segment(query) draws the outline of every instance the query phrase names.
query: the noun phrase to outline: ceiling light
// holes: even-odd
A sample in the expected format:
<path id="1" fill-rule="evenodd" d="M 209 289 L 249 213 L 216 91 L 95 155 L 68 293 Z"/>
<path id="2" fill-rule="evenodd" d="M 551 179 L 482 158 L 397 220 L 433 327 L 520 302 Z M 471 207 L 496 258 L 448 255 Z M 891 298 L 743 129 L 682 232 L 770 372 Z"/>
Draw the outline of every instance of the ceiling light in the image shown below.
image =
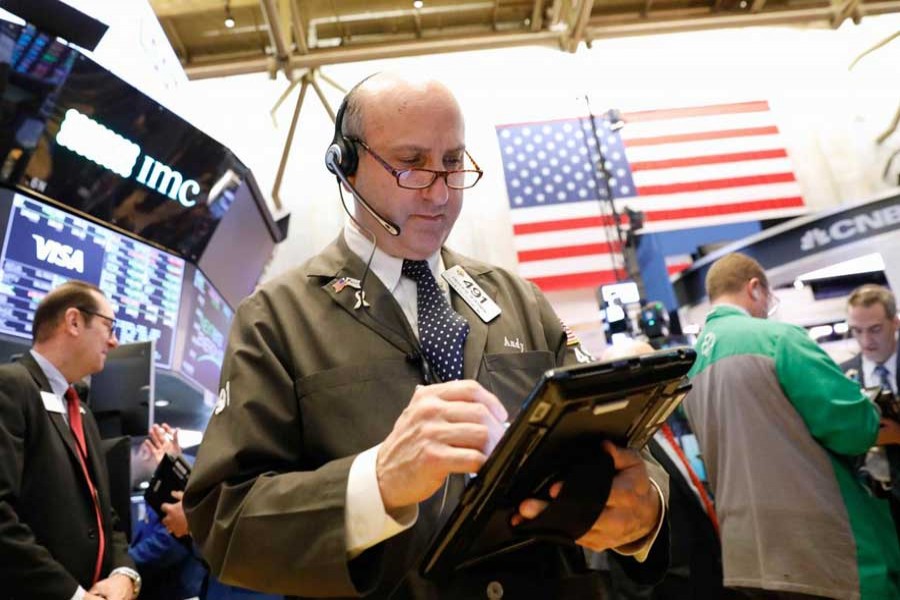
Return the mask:
<path id="1" fill-rule="evenodd" d="M 424 6 L 424 2 L 421 0 L 415 0 L 413 3 L 413 7 L 416 9 L 420 9 Z"/>
<path id="2" fill-rule="evenodd" d="M 231 14 L 230 7 L 230 2 L 226 0 L 225 5 L 225 16 L 224 23 L 225 27 L 230 29 L 235 26 L 235 21 Z"/>

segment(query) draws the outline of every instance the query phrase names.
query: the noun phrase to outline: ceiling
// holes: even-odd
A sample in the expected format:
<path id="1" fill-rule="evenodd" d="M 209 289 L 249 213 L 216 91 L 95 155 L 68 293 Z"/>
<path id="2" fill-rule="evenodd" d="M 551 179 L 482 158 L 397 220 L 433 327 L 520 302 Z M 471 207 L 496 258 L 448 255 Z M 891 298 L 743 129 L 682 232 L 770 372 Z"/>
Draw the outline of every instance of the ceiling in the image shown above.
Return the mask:
<path id="1" fill-rule="evenodd" d="M 809 24 L 837 27 L 848 19 L 858 22 L 867 16 L 900 11 L 900 0 L 424 0 L 415 3 L 411 0 L 149 0 L 190 79 L 197 79 L 245 73 L 283 71 L 293 79 L 294 71 L 330 64 L 435 53 L 528 45 L 545 45 L 573 53 L 582 42 L 588 45 L 602 38 L 754 25 Z M 233 20 L 232 28 L 224 23 L 229 15 Z"/>

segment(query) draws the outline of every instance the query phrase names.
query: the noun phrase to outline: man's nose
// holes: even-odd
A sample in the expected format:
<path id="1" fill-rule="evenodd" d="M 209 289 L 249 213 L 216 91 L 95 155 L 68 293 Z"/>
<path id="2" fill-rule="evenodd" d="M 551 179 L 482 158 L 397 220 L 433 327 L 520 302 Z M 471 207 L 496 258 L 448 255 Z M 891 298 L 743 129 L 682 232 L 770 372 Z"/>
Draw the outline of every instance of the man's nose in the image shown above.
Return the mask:
<path id="1" fill-rule="evenodd" d="M 446 203 L 449 199 L 450 188 L 447 183 L 447 173 L 437 175 L 431 186 L 423 190 L 423 197 L 431 202 L 435 204 L 442 205 Z"/>

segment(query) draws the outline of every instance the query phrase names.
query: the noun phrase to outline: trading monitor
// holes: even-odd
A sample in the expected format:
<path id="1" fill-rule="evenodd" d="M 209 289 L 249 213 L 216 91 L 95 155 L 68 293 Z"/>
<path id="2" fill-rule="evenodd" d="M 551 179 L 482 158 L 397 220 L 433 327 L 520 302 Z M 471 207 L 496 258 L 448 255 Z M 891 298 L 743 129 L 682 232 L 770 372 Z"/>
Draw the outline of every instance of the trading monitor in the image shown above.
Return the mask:
<path id="1" fill-rule="evenodd" d="M 120 345 L 108 353 L 104 369 L 91 377 L 89 403 L 104 438 L 124 435 L 137 436 L 146 436 L 153 421 L 155 390 L 154 341 L 147 341 Z"/>

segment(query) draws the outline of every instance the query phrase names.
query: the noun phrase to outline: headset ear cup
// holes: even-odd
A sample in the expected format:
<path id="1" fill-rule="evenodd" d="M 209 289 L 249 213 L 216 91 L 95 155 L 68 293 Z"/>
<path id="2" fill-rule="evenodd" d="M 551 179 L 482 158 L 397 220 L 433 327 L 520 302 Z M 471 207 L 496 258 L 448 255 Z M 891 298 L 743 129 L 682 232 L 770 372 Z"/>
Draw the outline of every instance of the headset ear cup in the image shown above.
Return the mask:
<path id="1" fill-rule="evenodd" d="M 340 106 L 335 118 L 335 129 L 333 139 L 326 152 L 326 166 L 331 170 L 330 162 L 332 157 L 345 176 L 349 176 L 355 173 L 358 163 L 358 156 L 355 144 L 342 135 L 342 125 L 344 113 L 346 109 L 346 97 Z"/>

